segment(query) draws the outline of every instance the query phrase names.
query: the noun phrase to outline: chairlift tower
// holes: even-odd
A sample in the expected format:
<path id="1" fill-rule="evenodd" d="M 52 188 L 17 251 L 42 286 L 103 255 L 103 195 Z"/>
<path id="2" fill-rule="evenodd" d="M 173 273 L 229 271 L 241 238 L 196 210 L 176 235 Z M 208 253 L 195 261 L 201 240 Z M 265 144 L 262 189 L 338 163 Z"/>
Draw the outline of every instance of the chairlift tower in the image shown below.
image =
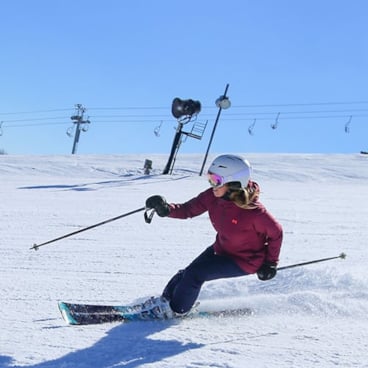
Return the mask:
<path id="1" fill-rule="evenodd" d="M 76 111 L 76 115 L 71 116 L 71 120 L 72 120 L 76 127 L 75 129 L 74 140 L 72 151 L 72 155 L 76 153 L 81 131 L 87 132 L 90 121 L 88 120 L 84 120 L 84 114 L 86 110 L 86 108 L 81 104 L 77 104 L 75 105 Z M 67 131 L 67 135 L 71 136 L 70 127 Z"/>

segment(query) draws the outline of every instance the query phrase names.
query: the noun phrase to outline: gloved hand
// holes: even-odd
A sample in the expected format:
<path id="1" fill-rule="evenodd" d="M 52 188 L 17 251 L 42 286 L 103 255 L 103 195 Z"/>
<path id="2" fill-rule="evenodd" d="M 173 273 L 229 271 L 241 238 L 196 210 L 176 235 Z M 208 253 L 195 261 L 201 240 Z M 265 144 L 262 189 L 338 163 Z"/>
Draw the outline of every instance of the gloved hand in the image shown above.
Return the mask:
<path id="1" fill-rule="evenodd" d="M 165 217 L 169 215 L 170 211 L 170 207 L 163 196 L 155 195 L 150 197 L 146 200 L 146 204 L 145 204 L 147 209 L 154 209 L 159 216 L 161 217 Z"/>
<path id="2" fill-rule="evenodd" d="M 271 279 L 275 276 L 277 272 L 276 263 L 268 262 L 266 262 L 258 269 L 257 274 L 259 280 L 266 281 Z"/>

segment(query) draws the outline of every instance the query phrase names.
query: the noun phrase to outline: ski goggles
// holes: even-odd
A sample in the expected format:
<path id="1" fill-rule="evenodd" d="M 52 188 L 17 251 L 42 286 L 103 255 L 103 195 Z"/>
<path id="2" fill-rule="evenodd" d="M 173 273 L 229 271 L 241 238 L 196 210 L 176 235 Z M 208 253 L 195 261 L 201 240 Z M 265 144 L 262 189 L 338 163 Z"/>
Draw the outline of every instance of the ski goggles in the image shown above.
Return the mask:
<path id="1" fill-rule="evenodd" d="M 225 183 L 225 179 L 224 177 L 217 174 L 212 173 L 208 172 L 207 177 L 210 184 L 213 188 L 217 188 L 223 186 Z"/>

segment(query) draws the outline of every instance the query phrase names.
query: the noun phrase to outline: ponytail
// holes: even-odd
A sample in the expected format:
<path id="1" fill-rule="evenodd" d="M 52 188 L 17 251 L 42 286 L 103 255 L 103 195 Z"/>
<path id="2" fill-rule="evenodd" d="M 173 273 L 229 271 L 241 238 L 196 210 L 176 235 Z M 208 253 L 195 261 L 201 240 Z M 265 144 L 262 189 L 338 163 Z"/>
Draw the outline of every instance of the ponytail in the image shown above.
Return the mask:
<path id="1" fill-rule="evenodd" d="M 239 207 L 245 209 L 254 209 L 258 207 L 257 201 L 258 201 L 260 193 L 260 189 L 259 185 L 255 182 L 249 181 L 247 187 L 235 190 L 231 190 L 229 197 L 229 199 L 233 202 Z"/>

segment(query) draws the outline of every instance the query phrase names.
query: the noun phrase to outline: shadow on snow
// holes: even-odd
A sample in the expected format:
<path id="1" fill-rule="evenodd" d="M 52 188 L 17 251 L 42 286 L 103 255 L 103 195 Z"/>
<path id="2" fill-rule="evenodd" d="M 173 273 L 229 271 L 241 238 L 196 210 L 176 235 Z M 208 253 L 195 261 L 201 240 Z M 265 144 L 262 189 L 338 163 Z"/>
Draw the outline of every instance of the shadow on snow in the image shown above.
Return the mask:
<path id="1" fill-rule="evenodd" d="M 121 325 L 119 325 L 110 330 L 107 335 L 90 347 L 72 352 L 60 358 L 32 365 L 18 366 L 16 367 L 29 368 L 84 367 L 105 368 L 122 365 L 127 368 L 131 368 L 138 367 L 144 364 L 155 363 L 190 350 L 201 348 L 203 344 L 189 343 L 185 344 L 175 340 L 167 340 L 151 339 L 150 336 L 174 325 L 177 322 L 163 321 L 145 322 L 147 321 Z M 0 356 L 0 363 L 1 367 L 12 367 L 12 359 L 4 356 Z M 89 328 L 79 331 L 83 334 L 87 332 Z"/>
<path id="2" fill-rule="evenodd" d="M 97 188 L 116 187 L 123 186 L 132 184 L 130 182 L 136 182 L 142 180 L 139 184 L 149 184 L 153 182 L 145 180 L 153 177 L 151 176 L 141 176 L 139 177 L 135 177 L 128 180 L 125 179 L 121 180 L 113 180 L 96 182 L 77 184 L 60 184 L 44 185 L 26 186 L 16 188 L 18 189 L 26 189 L 30 190 L 41 189 L 58 189 L 63 190 L 86 191 L 91 191 L 99 189 Z M 166 176 L 156 179 L 155 178 L 155 182 L 166 182 L 176 180 L 180 180 L 190 177 L 188 176 L 183 176 L 175 178 Z"/>

